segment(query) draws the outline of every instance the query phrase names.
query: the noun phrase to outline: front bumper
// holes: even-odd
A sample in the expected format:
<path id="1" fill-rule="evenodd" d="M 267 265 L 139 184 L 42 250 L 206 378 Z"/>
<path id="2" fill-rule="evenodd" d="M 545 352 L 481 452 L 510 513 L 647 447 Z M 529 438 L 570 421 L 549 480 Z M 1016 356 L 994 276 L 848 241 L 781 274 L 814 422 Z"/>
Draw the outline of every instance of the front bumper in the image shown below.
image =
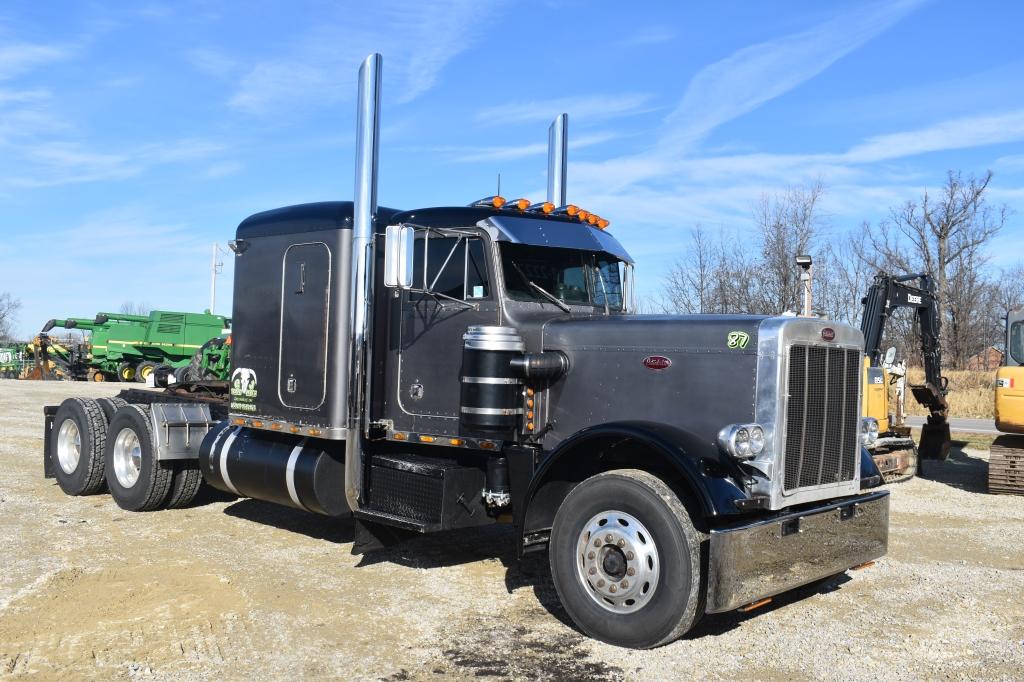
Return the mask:
<path id="1" fill-rule="evenodd" d="M 710 538 L 708 593 L 706 613 L 728 611 L 838 573 L 880 557 L 886 553 L 888 536 L 889 496 L 888 491 L 880 491 L 754 521 L 712 530 Z"/>

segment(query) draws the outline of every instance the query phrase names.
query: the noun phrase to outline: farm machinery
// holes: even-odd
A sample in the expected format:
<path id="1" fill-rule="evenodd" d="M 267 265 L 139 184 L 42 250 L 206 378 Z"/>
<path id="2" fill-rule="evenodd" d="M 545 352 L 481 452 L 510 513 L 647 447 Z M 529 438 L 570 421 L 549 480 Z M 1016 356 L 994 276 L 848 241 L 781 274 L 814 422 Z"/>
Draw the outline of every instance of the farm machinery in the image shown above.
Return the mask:
<path id="1" fill-rule="evenodd" d="M 12 344 L 14 345 L 0 347 L 0 378 L 6 378 L 11 379 L 16 378 L 20 375 L 28 361 L 28 353 L 26 349 L 26 344 Z"/>
<path id="2" fill-rule="evenodd" d="M 228 360 L 224 357 L 231 347 L 221 337 L 229 321 L 223 316 L 206 313 L 200 314 L 157 310 L 147 316 L 113 313 L 100 313 L 92 319 L 84 318 L 50 319 L 43 328 L 43 334 L 55 328 L 76 329 L 91 332 L 90 378 L 95 381 L 111 380 L 144 382 L 158 367 L 165 367 L 176 373 L 175 378 L 190 374 L 197 380 L 204 378 L 226 378 Z"/>

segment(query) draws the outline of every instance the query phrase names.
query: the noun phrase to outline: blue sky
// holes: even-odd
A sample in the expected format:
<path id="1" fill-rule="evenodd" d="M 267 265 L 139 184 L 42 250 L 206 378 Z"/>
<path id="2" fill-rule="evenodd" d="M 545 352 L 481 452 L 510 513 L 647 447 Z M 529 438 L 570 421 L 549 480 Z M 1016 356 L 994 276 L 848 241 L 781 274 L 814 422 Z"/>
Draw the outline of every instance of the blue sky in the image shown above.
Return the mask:
<path id="1" fill-rule="evenodd" d="M 612 230 L 638 260 L 641 293 L 652 294 L 674 259 L 682 255 L 694 224 L 730 233 L 750 231 L 752 205 L 759 195 L 820 178 L 827 187 L 827 222 L 838 235 L 943 181 L 947 168 L 996 173 L 990 198 L 1017 211 L 993 249 L 995 263 L 1008 265 L 1024 256 L 1024 52 L 1020 37 L 1024 4 L 1013 2 L 737 2 L 693 3 L 409 1 L 401 2 L 8 2 L 0 6 L 0 287 L 23 300 L 17 330 L 29 336 L 50 317 L 90 315 L 133 299 L 157 308 L 199 310 L 209 305 L 210 247 L 232 238 L 235 226 L 250 213 L 297 202 L 351 198 L 355 76 L 359 61 L 372 50 L 384 53 L 381 204 L 405 208 L 466 203 L 493 192 L 500 172 L 504 195 L 544 198 L 547 125 L 561 110 L 570 113 L 569 199 L 612 220 Z M 218 293 L 218 312 L 226 311 L 231 295 L 229 256 Z"/>

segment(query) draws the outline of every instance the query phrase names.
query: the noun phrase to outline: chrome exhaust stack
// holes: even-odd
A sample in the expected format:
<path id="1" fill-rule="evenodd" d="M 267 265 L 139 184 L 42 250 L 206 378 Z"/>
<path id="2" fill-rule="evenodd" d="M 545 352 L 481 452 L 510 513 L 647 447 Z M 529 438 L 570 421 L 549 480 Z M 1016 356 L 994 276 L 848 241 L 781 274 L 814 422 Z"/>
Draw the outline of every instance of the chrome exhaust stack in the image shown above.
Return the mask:
<path id="1" fill-rule="evenodd" d="M 566 181 L 567 171 L 568 117 L 567 113 L 561 113 L 550 125 L 548 133 L 548 172 L 547 201 L 558 207 L 566 206 L 567 198 Z"/>
<path id="2" fill-rule="evenodd" d="M 351 511 L 359 510 L 362 493 L 362 444 L 368 429 L 368 413 L 366 409 L 369 359 L 369 310 L 372 300 L 372 244 L 377 201 L 382 55 L 375 53 L 368 56 L 360 66 L 357 109 L 357 128 L 352 241 L 350 334 L 351 344 L 348 383 L 349 390 L 345 458 L 345 492 Z"/>

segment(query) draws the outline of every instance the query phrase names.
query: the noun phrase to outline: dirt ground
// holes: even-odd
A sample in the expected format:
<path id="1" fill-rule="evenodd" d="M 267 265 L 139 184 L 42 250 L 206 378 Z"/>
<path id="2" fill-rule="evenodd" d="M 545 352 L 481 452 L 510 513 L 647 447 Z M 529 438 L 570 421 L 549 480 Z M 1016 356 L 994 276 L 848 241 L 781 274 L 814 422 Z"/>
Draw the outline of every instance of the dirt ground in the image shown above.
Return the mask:
<path id="1" fill-rule="evenodd" d="M 1024 657 L 1024 498 L 986 495 L 986 452 L 956 450 L 947 463 L 932 463 L 928 476 L 892 486 L 890 553 L 875 566 L 778 599 L 756 612 L 708 617 L 687 638 L 657 650 L 636 653 L 587 640 L 572 627 L 557 601 L 543 555 L 514 562 L 509 527 L 426 537 L 369 558 L 350 555 L 351 526 L 264 503 L 204 494 L 192 509 L 148 513 L 124 513 L 106 495 L 71 499 L 42 474 L 42 405 L 73 395 L 113 395 L 117 385 L 0 381 L 0 675 L 52 678 L 236 679 L 352 678 L 394 680 L 444 678 L 841 680 L 908 679 L 1021 679 Z"/>

